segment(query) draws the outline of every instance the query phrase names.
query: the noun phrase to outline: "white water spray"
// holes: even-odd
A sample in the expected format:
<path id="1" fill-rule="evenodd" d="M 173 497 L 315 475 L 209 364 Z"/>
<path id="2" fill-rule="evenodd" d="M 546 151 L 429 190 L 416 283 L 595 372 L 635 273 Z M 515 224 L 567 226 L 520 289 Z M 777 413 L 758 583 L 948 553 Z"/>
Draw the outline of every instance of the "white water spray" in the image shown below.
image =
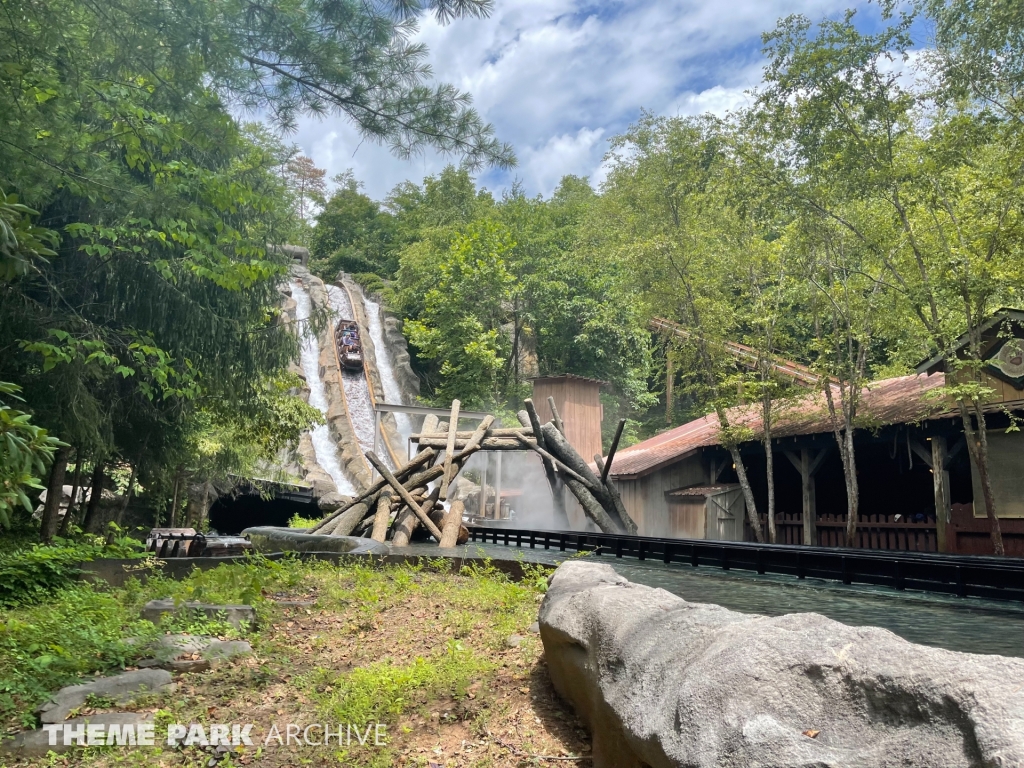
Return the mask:
<path id="1" fill-rule="evenodd" d="M 299 326 L 301 342 L 301 362 L 310 393 L 309 402 L 326 416 L 329 408 L 324 387 L 319 374 L 319 344 L 316 335 L 308 330 L 307 326 L 311 313 L 311 299 L 305 288 L 293 280 L 290 285 L 296 305 L 296 316 Z M 326 423 L 314 428 L 311 433 L 311 439 L 315 451 L 317 462 L 333 479 L 339 493 L 343 495 L 355 495 L 357 489 L 344 473 L 339 460 L 337 448 Z"/>
<path id="2" fill-rule="evenodd" d="M 386 401 L 392 404 L 401 404 L 405 402 L 401 388 L 395 373 L 391 358 L 389 347 L 384 336 L 381 309 L 379 304 L 364 296 L 363 300 L 368 329 L 376 354 L 376 361 Z M 414 430 L 410 417 L 406 414 L 396 412 L 395 416 L 398 431 L 405 443 Z"/>

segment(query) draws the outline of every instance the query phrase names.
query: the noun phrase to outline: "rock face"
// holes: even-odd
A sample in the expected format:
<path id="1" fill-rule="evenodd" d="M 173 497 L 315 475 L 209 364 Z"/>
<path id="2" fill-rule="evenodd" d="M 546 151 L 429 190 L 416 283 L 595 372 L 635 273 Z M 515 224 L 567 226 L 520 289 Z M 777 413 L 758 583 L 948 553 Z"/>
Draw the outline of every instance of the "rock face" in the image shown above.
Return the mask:
<path id="1" fill-rule="evenodd" d="M 593 735 L 594 768 L 796 766 L 805 767 L 918 766 L 925 768 L 968 766 L 1024 766 L 1024 660 L 958 653 L 909 643 L 883 628 L 850 627 L 815 614 L 794 614 L 774 618 L 736 613 L 714 605 L 689 603 L 665 591 L 627 582 L 609 566 L 571 561 L 558 567 L 540 610 L 540 631 L 552 680 L 558 693 L 573 705 Z"/>
<path id="2" fill-rule="evenodd" d="M 171 674 L 164 670 L 154 669 L 144 669 L 136 671 L 127 672 L 111 677 L 99 679 L 89 683 L 65 687 L 52 696 L 50 701 L 42 706 L 39 713 L 42 723 L 62 723 L 72 711 L 86 703 L 89 696 L 112 700 L 119 705 L 127 704 L 139 694 L 147 692 L 151 693 L 163 690 L 171 683 Z"/>

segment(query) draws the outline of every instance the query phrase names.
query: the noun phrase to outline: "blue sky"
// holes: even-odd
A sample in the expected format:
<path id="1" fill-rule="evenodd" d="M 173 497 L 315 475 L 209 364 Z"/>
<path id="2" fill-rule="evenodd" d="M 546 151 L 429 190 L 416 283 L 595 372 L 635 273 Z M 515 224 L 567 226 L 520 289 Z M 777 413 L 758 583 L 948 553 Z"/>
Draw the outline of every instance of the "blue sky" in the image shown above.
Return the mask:
<path id="1" fill-rule="evenodd" d="M 495 10 L 489 19 L 464 19 L 443 27 L 428 18 L 422 22 L 417 38 L 428 46 L 435 76 L 472 94 L 476 108 L 494 125 L 498 137 L 513 144 L 520 164 L 510 172 L 483 171 L 477 182 L 497 192 L 519 179 L 527 193 L 548 196 L 564 174 L 587 175 L 596 186 L 603 178 L 602 160 L 611 137 L 623 131 L 645 109 L 659 115 L 689 115 L 709 111 L 721 114 L 746 104 L 746 92 L 760 84 L 762 63 L 760 35 L 786 14 L 801 13 L 815 19 L 840 16 L 853 0 L 615 0 L 607 3 L 582 0 L 495 0 Z M 360 141 L 358 134 L 342 117 L 304 120 L 291 139 L 331 175 L 351 168 L 370 196 L 381 200 L 399 181 L 417 181 L 440 170 L 450 161 L 431 152 L 407 161 L 394 158 L 386 148 Z M 878 7 L 857 2 L 862 25 L 874 26 Z"/>

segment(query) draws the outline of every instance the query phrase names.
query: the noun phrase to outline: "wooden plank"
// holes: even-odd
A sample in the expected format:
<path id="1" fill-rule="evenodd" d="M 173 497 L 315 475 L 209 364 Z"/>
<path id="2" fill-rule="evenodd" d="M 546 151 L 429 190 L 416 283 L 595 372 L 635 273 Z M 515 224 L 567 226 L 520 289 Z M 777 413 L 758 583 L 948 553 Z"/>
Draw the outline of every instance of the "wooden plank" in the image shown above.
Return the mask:
<path id="1" fill-rule="evenodd" d="M 449 487 L 452 463 L 454 453 L 456 438 L 459 411 L 461 403 L 457 398 L 452 401 L 446 445 L 446 450 L 443 468 L 439 499 L 446 500 Z"/>
<path id="2" fill-rule="evenodd" d="M 544 460 L 552 462 L 553 466 L 561 473 L 570 477 L 586 485 L 587 481 L 580 475 L 568 467 L 555 457 L 539 446 L 531 442 L 523 435 L 517 435 L 517 438 L 523 446 L 532 450 L 539 454 Z"/>

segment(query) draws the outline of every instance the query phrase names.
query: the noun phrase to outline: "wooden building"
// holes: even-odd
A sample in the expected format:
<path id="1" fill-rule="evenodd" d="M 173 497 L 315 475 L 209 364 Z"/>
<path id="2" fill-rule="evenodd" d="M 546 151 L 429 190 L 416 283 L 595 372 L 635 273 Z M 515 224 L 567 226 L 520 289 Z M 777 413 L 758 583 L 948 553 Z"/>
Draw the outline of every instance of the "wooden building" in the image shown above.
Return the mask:
<path id="1" fill-rule="evenodd" d="M 981 341 L 981 356 L 984 366 L 978 373 L 981 385 L 991 390 L 984 409 L 990 412 L 1005 410 L 1011 412 L 1024 410 L 1024 311 L 1004 308 L 992 316 L 979 330 Z M 1024 487 L 1020 476 L 1024 473 L 1024 431 L 990 430 L 987 435 L 989 451 L 989 471 L 998 517 L 1024 519 Z M 945 356 L 939 355 L 924 362 L 917 368 L 918 372 L 927 374 L 944 373 L 947 379 L 955 381 L 968 374 L 964 371 L 951 371 Z M 972 462 L 972 482 L 974 499 L 982 499 L 980 478 Z M 955 350 L 962 358 L 969 341 L 966 335 L 958 339 Z M 982 518 L 987 517 L 983 503 L 973 505 L 973 516 Z"/>
<path id="2" fill-rule="evenodd" d="M 855 444 L 860 490 L 860 533 L 851 546 L 929 550 L 981 554 L 991 553 L 987 519 L 964 520 L 966 509 L 984 518 L 984 507 L 972 504 L 976 493 L 959 416 L 934 392 L 945 384 L 944 374 L 936 371 L 870 383 L 863 393 L 859 412 L 872 429 L 856 430 Z M 746 520 L 745 504 L 730 453 L 720 444 L 718 418 L 713 413 L 618 452 L 610 472 L 641 535 L 689 538 L 752 540 L 749 524 L 730 522 Z M 846 546 L 844 527 L 836 522 L 845 516 L 846 496 L 844 476 L 823 393 L 807 394 L 777 414 L 772 443 L 778 527 L 787 534 L 780 542 Z M 1020 501 L 1024 496 L 1024 443 L 1020 432 L 1005 433 L 1009 421 L 1002 409 L 1024 412 L 1024 401 L 1004 398 L 989 405 L 990 462 L 997 491 L 997 505 L 1007 553 L 1024 556 L 1024 518 L 1019 517 Z M 759 511 L 767 507 L 767 474 L 758 406 L 739 406 L 730 410 L 730 422 L 751 429 L 752 440 L 739 446 Z"/>
<path id="3" fill-rule="evenodd" d="M 542 423 L 551 420 L 552 415 L 547 397 L 552 397 L 565 426 L 567 440 L 579 454 L 589 460 L 596 455 L 602 454 L 602 433 L 603 409 L 600 399 L 600 389 L 607 383 L 599 380 L 568 374 L 556 376 L 538 377 L 533 379 L 533 399 Z"/>

